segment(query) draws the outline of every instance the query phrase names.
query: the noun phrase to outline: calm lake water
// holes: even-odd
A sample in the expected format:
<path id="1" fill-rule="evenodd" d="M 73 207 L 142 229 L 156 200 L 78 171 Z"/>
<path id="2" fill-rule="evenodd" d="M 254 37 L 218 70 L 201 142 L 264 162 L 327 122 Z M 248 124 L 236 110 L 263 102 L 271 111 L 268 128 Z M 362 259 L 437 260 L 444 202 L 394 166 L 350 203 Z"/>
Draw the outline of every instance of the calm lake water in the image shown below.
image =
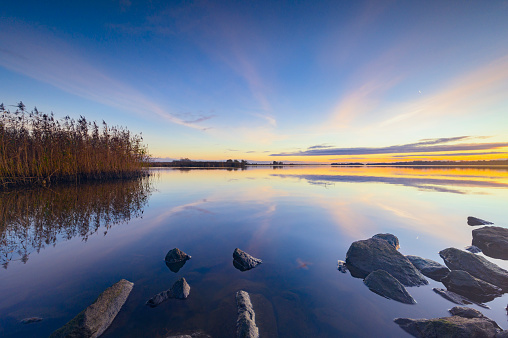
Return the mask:
<path id="1" fill-rule="evenodd" d="M 372 293 L 360 280 L 337 271 L 337 259 L 343 260 L 351 243 L 381 233 L 392 233 L 399 237 L 401 253 L 417 255 L 443 263 L 437 252 L 448 247 L 463 248 L 471 243 L 471 227 L 466 224 L 467 215 L 487 219 L 499 226 L 508 226 L 508 173 L 507 169 L 413 168 L 358 168 L 321 166 L 317 167 L 250 168 L 243 170 L 196 170 L 154 169 L 151 178 L 136 181 L 63 187 L 49 189 L 0 193 L 0 255 L 4 269 L 0 269 L 0 337 L 46 337 L 92 303 L 103 290 L 123 278 L 135 283 L 132 293 L 104 337 L 159 337 L 199 329 L 214 337 L 234 337 L 236 317 L 235 292 L 241 289 L 248 291 L 253 300 L 262 337 L 401 337 L 410 336 L 392 322 L 395 317 L 429 318 L 449 315 L 447 310 L 455 305 L 434 293 L 431 288 L 444 286 L 430 279 L 428 286 L 406 288 L 417 301 L 417 305 L 405 305 Z M 179 277 L 185 277 L 192 289 L 187 300 L 169 300 L 154 309 L 144 304 L 153 295 L 169 288 Z M 506 310 L 508 294 L 488 303 L 490 310 L 471 305 L 496 321 L 503 329 L 508 329 Z M 237 247 L 263 260 L 263 264 L 252 270 L 241 272 L 232 265 L 232 253 Z M 169 270 L 164 261 L 165 254 L 176 246 L 193 257 L 176 273 Z M 20 324 L 20 319 L 35 316 L 45 318 L 40 323 Z M 507 270 L 508 262 L 486 257 Z"/>

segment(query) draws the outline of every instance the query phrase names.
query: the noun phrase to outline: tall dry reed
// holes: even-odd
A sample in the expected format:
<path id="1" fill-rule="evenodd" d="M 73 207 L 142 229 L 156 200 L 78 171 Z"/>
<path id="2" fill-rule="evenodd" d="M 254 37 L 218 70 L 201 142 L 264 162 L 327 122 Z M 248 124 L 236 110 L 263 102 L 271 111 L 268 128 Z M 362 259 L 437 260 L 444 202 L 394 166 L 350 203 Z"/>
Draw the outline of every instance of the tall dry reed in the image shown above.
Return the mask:
<path id="1" fill-rule="evenodd" d="M 36 184 L 46 185 L 50 182 L 131 177 L 141 175 L 149 159 L 147 148 L 142 143 L 142 137 L 138 135 L 133 135 L 123 127 L 110 127 L 103 121 L 101 129 L 95 122 L 89 122 L 82 116 L 77 120 L 72 119 L 68 116 L 60 120 L 54 118 L 53 113 L 47 114 L 40 112 L 35 108 L 28 112 L 21 101 L 14 112 L 5 109 L 4 105 L 0 104 L 0 186 Z"/>

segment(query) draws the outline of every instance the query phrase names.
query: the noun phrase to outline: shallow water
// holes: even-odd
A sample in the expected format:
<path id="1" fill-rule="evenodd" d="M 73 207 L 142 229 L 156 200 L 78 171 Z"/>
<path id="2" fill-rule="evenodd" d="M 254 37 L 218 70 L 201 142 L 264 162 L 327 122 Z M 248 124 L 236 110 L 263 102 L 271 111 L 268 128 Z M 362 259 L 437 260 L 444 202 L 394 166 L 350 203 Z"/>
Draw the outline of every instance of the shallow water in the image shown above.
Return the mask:
<path id="1" fill-rule="evenodd" d="M 455 305 L 434 293 L 431 288 L 444 286 L 429 279 L 429 286 L 407 288 L 418 303 L 414 305 L 401 304 L 370 292 L 363 281 L 337 271 L 337 259 L 343 260 L 352 241 L 388 232 L 398 236 L 402 253 L 421 256 L 442 262 L 437 252 L 448 247 L 462 248 L 471 244 L 471 227 L 466 224 L 467 215 L 487 219 L 499 226 L 508 226 L 508 171 L 503 169 L 397 168 L 318 167 L 250 168 L 243 170 L 197 170 L 155 169 L 149 181 L 113 183 L 6 193 L 0 194 L 1 237 L 0 252 L 4 269 L 0 269 L 0 337 L 44 337 L 60 327 L 93 302 L 104 289 L 123 278 L 135 283 L 132 293 L 104 337 L 160 337 L 199 329 L 214 337 L 234 337 L 236 316 L 235 292 L 242 289 L 251 293 L 262 337 L 335 337 L 339 336 L 378 337 L 409 336 L 392 321 L 397 317 L 428 318 L 448 315 L 447 310 Z M 187 300 L 169 300 L 154 309 L 143 304 L 153 295 L 170 287 L 179 277 L 185 277 L 192 289 Z M 508 295 L 488 303 L 488 310 L 472 305 L 508 330 L 506 310 Z M 236 246 L 265 262 L 252 270 L 241 272 L 233 267 L 232 254 Z M 176 246 L 193 257 L 176 273 L 169 270 L 164 261 L 165 254 Z M 45 318 L 40 323 L 20 324 L 20 319 L 35 316 Z M 506 269 L 507 261 L 487 258 Z"/>

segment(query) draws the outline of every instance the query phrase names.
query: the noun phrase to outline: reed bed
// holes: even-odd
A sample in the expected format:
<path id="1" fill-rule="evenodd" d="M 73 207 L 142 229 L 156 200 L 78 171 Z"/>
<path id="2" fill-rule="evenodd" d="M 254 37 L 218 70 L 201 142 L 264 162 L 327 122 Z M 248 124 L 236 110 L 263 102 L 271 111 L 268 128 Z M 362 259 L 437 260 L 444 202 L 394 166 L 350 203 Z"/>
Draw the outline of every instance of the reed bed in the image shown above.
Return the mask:
<path id="1" fill-rule="evenodd" d="M 0 185 L 4 187 L 15 185 L 47 185 L 51 183 L 62 181 L 77 181 L 133 177 L 143 175 L 149 159 L 148 150 L 143 144 L 141 135 L 133 135 L 126 129 L 122 127 L 110 127 L 103 121 L 101 128 L 95 121 L 89 122 L 82 116 L 76 120 L 68 117 L 58 120 L 52 114 L 46 114 L 37 110 L 27 111 L 24 105 L 21 101 L 13 113 L 0 103 Z"/>

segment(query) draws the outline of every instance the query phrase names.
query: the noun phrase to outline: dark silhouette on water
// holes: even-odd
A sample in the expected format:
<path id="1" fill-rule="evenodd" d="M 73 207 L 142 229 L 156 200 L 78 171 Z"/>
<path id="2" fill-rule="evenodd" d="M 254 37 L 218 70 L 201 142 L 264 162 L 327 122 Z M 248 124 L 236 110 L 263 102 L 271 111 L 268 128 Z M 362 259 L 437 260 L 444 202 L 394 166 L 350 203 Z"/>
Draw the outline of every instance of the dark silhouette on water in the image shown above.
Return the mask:
<path id="1" fill-rule="evenodd" d="M 151 193 L 152 189 L 149 177 L 143 177 L 134 179 L 108 182 L 73 185 L 60 185 L 51 188 L 39 188 L 27 190 L 0 191 L 0 263 L 6 269 L 10 261 L 19 260 L 26 263 L 31 252 L 40 250 L 49 245 L 78 236 L 86 241 L 89 236 L 97 232 L 102 228 L 105 235 L 109 228 L 117 224 L 125 223 L 134 218 L 140 217 Z"/>

